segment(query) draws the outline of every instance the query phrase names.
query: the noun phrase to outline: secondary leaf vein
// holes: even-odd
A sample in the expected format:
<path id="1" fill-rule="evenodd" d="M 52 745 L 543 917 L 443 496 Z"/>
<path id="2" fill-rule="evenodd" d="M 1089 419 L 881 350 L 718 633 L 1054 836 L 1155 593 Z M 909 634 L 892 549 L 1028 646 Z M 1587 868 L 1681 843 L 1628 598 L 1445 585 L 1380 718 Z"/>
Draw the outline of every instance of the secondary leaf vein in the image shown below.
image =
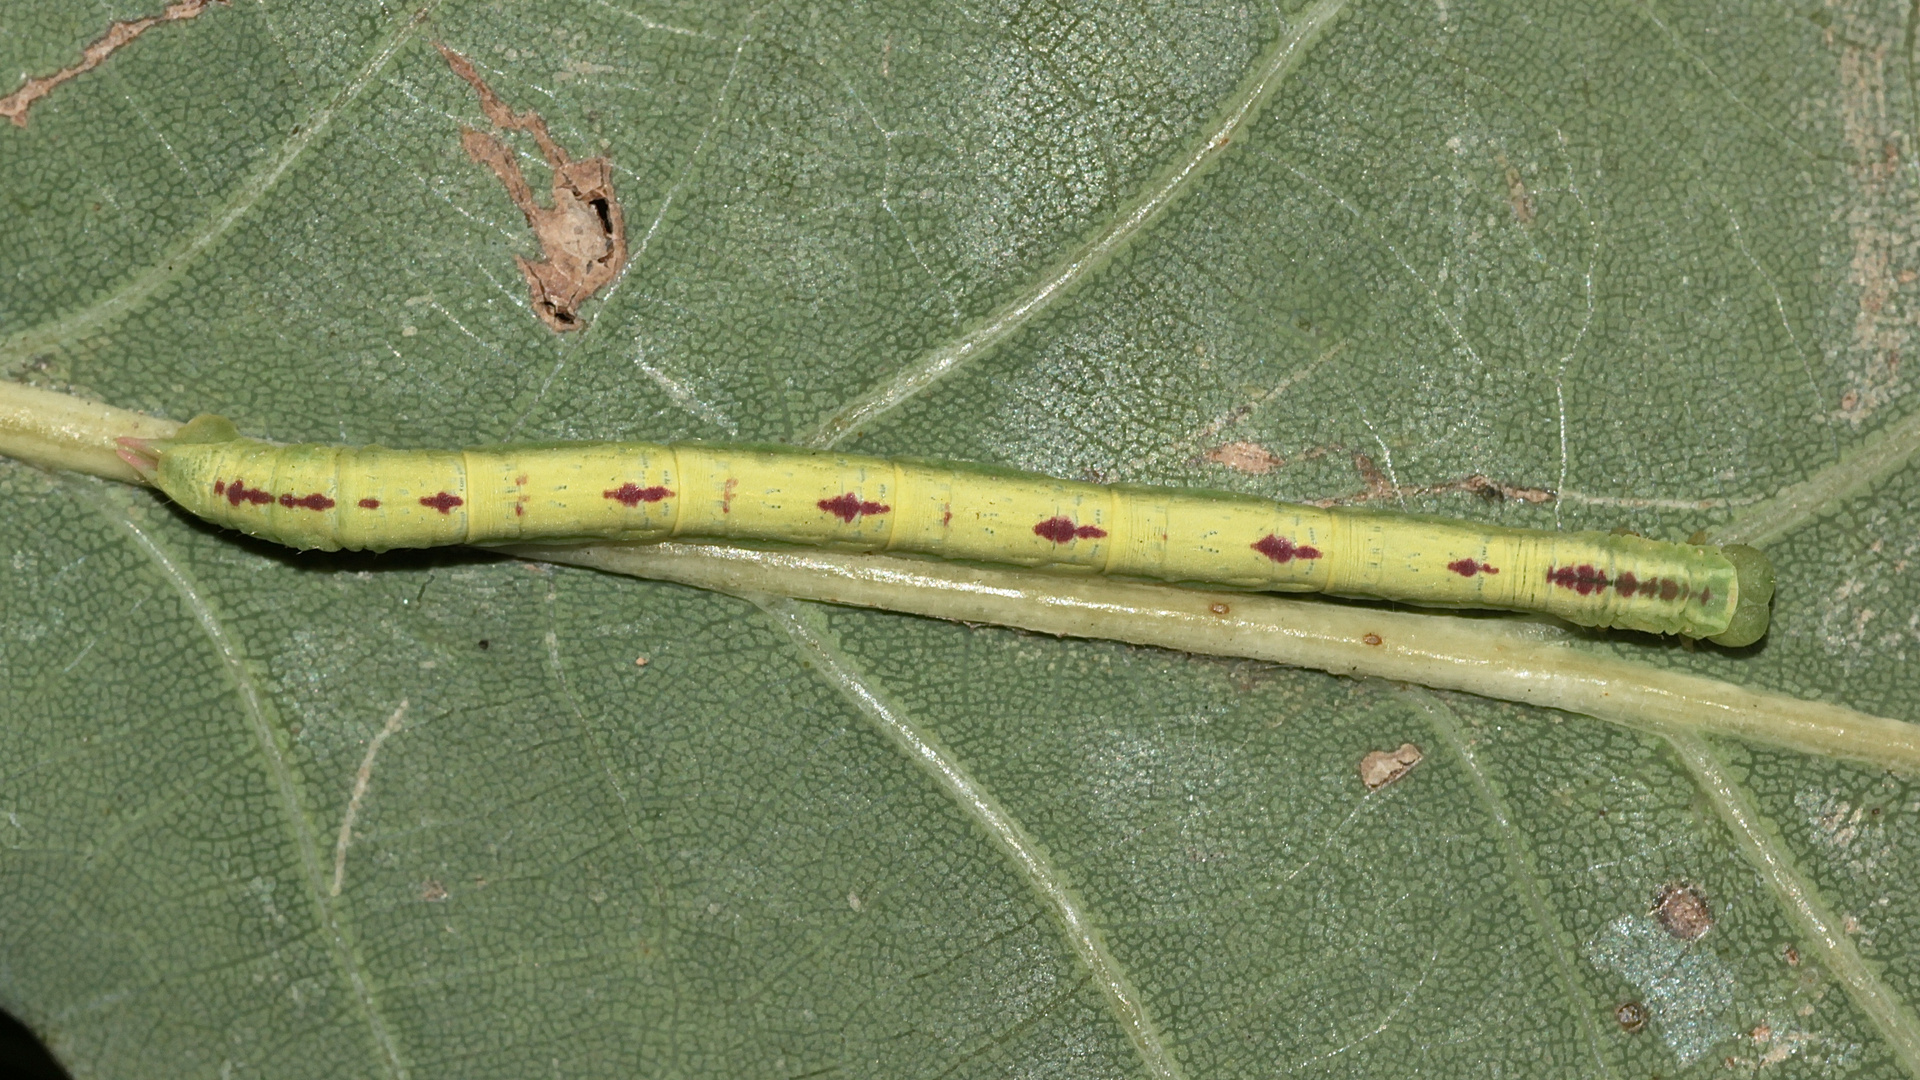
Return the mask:
<path id="1" fill-rule="evenodd" d="M 816 617 L 794 602 L 761 597 L 754 601 L 850 702 L 875 725 L 882 734 L 934 780 L 967 816 L 979 824 L 1008 856 L 1061 925 L 1070 946 L 1090 972 L 1150 1074 L 1168 1080 L 1178 1080 L 1183 1074 L 1119 961 L 1111 954 L 1098 928 L 1052 862 L 1023 826 L 986 791 L 945 748 L 938 745 L 900 708 L 882 698 L 868 677 L 831 641 Z"/>
<path id="2" fill-rule="evenodd" d="M 1347 0 L 1318 0 L 1288 26 L 1224 109 L 1224 116 L 1176 165 L 1131 202 L 1120 207 L 1115 220 L 1093 240 L 1071 254 L 1022 295 L 991 313 L 983 324 L 927 354 L 882 385 L 842 406 L 798 442 L 829 449 L 1015 333 L 1112 256 L 1155 220 L 1225 152 L 1233 136 L 1242 131 L 1347 4 Z"/>

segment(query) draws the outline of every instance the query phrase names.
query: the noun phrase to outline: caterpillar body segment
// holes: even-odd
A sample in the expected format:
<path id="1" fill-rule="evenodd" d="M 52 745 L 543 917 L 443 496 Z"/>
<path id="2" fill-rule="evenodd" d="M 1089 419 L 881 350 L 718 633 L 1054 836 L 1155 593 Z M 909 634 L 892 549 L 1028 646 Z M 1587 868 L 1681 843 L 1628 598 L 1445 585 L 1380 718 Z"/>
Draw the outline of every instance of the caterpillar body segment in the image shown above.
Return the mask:
<path id="1" fill-rule="evenodd" d="M 1304 506 L 1245 496 L 1154 487 L 1090 484 L 984 467 L 747 445 L 631 442 L 531 444 L 447 450 L 398 450 L 313 444 L 282 446 L 240 436 L 225 419 L 201 416 L 168 441 L 137 444 L 129 456 L 170 498 L 207 520 L 297 548 L 367 550 L 444 545 L 584 540 L 656 541 L 679 537 L 778 542 L 883 551 L 1281 591 L 1313 591 L 1445 607 L 1542 611 L 1579 624 L 1708 638 L 1737 647 L 1765 635 L 1773 571 L 1765 556 L 1751 548 L 1698 546 L 1593 532 L 1565 533 L 1505 528 L 1440 518 Z"/>

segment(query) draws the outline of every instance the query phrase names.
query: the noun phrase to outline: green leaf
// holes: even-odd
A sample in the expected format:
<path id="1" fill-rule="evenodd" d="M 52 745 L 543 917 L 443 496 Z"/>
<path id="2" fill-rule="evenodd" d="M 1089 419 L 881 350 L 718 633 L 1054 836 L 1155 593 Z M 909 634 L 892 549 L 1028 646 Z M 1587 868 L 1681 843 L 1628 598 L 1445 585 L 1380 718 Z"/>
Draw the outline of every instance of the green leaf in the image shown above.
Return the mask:
<path id="1" fill-rule="evenodd" d="M 219 411 L 262 437 L 424 446 L 535 438 L 767 439 L 1556 527 L 1759 541 L 1781 570 L 1773 634 L 1738 652 L 1589 634 L 1571 648 L 1919 722 L 1920 399 L 1909 393 L 1920 285 L 1920 96 L 1901 8 L 1320 2 L 1282 12 L 1216 5 L 591 4 L 231 5 L 152 27 L 0 128 L 0 375 L 178 418 Z M 1920 1062 L 1920 790 L 1883 770 L 1376 680 L 690 588 L 476 553 L 298 556 L 197 525 L 143 490 L 0 462 L 0 1005 L 41 1032 L 76 1076 L 1530 1075 L 1915 1075 Z M 543 253 L 497 176 L 462 151 L 462 126 L 505 139 L 542 202 L 551 178 L 531 137 L 498 131 L 432 43 L 461 50 L 510 109 L 537 111 L 571 158 L 608 157 L 632 260 L 561 335 L 535 317 L 515 259 Z M 47 76 L 157 0 L 9 12 L 0 70 Z M 1683 942 L 1650 909 L 1665 885 L 1704 894 L 1713 927 Z M 1425 755 L 1411 773 L 1370 793 L 1359 762 L 1410 742 Z M 1650 1013 L 1637 1033 L 1615 1019 L 1628 1001 Z"/>

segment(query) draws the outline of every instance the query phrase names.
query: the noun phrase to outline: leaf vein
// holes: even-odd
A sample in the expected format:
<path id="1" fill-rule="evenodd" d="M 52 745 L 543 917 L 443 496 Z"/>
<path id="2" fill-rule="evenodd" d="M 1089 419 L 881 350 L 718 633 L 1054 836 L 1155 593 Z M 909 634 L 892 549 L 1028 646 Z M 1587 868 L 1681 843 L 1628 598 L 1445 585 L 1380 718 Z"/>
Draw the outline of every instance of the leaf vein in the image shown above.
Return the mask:
<path id="1" fill-rule="evenodd" d="M 817 619 L 794 602 L 759 598 L 755 602 L 830 681 L 892 743 L 928 774 L 965 814 L 983 828 L 1017 868 L 1062 927 L 1069 945 L 1092 975 L 1150 1074 L 1168 1080 L 1178 1080 L 1183 1074 L 1119 961 L 1110 951 L 1093 920 L 1050 859 L 1019 822 L 965 770 L 963 765 L 917 726 L 903 710 L 882 698 L 869 679 L 827 636 Z"/>

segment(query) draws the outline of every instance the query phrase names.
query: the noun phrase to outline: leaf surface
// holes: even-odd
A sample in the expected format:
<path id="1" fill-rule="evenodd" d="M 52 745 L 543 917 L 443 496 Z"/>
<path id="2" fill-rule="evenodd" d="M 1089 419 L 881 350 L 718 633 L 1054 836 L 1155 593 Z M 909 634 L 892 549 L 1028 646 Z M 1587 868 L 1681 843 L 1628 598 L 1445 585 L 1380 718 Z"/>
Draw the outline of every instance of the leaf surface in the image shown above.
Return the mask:
<path id="1" fill-rule="evenodd" d="M 1624 4 L 1012 5 L 471 4 L 232 5 L 152 29 L 0 130 L 0 374 L 174 417 L 218 411 L 265 438 L 423 446 L 561 438 L 752 439 L 989 462 L 1076 478 L 1207 487 L 1535 526 L 1746 535 L 1767 547 L 1781 574 L 1772 636 L 1740 653 L 1591 634 L 1572 646 L 1919 722 L 1920 429 L 1909 374 L 1919 294 L 1912 51 L 1903 8 Z M 0 1004 L 43 1033 L 76 1076 L 989 1075 L 1707 1076 L 1733 1066 L 1785 1075 L 1910 1076 L 1920 1059 L 1920 791 L 1881 771 L 1384 682 L 667 585 L 475 553 L 297 556 L 189 522 L 151 494 L 0 462 L 0 901 Z M 515 259 L 543 252 L 497 175 L 461 149 L 488 117 L 433 43 L 458 48 L 510 108 L 536 110 L 573 159 L 606 156 L 633 258 L 563 335 L 535 317 Z M 0 71 L 56 72 L 131 5 L 10 15 Z M 1712 930 L 1680 942 L 1649 908 L 1675 882 L 1707 897 Z M 1359 763 L 1411 742 L 1424 757 L 1405 777 L 1370 793 Z M 552 177 L 526 133 L 499 133 L 542 200 Z M 1849 972 L 1808 936 L 1813 911 L 1864 959 Z"/>

